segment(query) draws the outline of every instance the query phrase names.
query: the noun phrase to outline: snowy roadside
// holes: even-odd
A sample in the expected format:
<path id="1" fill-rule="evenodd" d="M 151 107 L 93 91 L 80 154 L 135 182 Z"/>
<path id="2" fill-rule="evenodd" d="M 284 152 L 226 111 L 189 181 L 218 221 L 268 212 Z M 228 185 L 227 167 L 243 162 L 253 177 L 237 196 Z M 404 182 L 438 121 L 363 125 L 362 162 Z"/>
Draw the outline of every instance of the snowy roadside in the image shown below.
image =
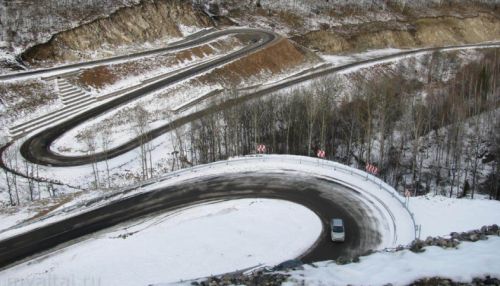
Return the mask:
<path id="1" fill-rule="evenodd" d="M 171 186 L 190 179 L 204 176 L 237 173 L 242 172 L 284 172 L 292 175 L 297 172 L 327 179 L 337 182 L 360 193 L 360 199 L 364 206 L 372 208 L 372 212 L 378 216 L 376 220 L 382 223 L 378 227 L 382 233 L 380 249 L 393 247 L 407 244 L 415 238 L 415 231 L 412 219 L 407 210 L 403 208 L 404 199 L 397 194 L 392 188 L 377 178 L 368 175 L 362 171 L 333 162 L 309 157 L 286 155 L 268 155 L 252 157 L 241 157 L 205 165 L 198 166 L 169 173 L 161 178 L 157 178 L 144 182 L 134 187 L 130 187 L 128 191 L 121 190 L 114 193 L 108 193 L 104 199 L 92 198 L 93 204 L 86 201 L 77 202 L 73 201 L 56 209 L 49 215 L 30 224 L 4 228 L 4 231 L 0 232 L 0 238 L 4 239 L 54 221 L 58 221 L 85 211 L 99 207 L 112 201 L 121 199 L 162 187 Z"/>
<path id="2" fill-rule="evenodd" d="M 448 278 L 456 282 L 470 283 L 475 278 L 481 278 L 487 276 L 500 277 L 500 268 L 496 267 L 500 264 L 500 237 L 490 236 L 488 240 L 474 243 L 470 242 L 464 242 L 458 246 L 458 249 L 445 249 L 435 246 L 426 247 L 424 253 L 414 253 L 409 250 L 405 250 L 397 252 L 383 252 L 361 257 L 359 263 L 352 263 L 345 265 L 338 265 L 333 262 L 323 262 L 312 265 L 305 265 L 304 270 L 293 271 L 288 282 L 283 284 L 288 286 L 297 285 L 364 285 L 368 284 L 373 285 L 407 285 L 419 279 L 426 277 L 437 277 Z"/>
<path id="3" fill-rule="evenodd" d="M 241 157 L 205 165 L 201 165 L 168 173 L 161 178 L 157 178 L 113 192 L 88 192 L 67 203 L 62 205 L 45 216 L 29 224 L 14 224 L 17 222 L 10 220 L 0 220 L 0 240 L 19 233 L 90 210 L 97 208 L 108 203 L 151 190 L 155 188 L 169 186 L 197 177 L 218 174 L 253 171 L 268 172 L 285 170 L 302 172 L 316 176 L 324 176 L 350 183 L 365 191 L 377 196 L 389 205 L 390 209 L 403 217 L 402 225 L 398 225 L 398 231 L 402 231 L 402 235 L 398 235 L 399 244 L 408 244 L 414 237 L 414 233 L 409 216 L 401 206 L 405 199 L 394 191 L 394 197 L 389 193 L 381 190 L 379 184 L 364 180 L 359 174 L 366 176 L 364 172 L 352 168 L 353 173 L 345 173 L 333 170 L 332 166 L 338 163 L 308 157 L 281 155 L 269 155 L 261 157 Z M 414 214 L 417 224 L 421 225 L 421 239 L 429 236 L 446 235 L 453 231 L 464 231 L 477 228 L 487 224 L 500 223 L 500 202 L 481 199 L 473 200 L 465 199 L 447 198 L 440 196 L 426 196 L 422 197 L 410 198 L 409 208 Z M 468 215 L 473 212 L 474 216 Z"/>
<path id="4" fill-rule="evenodd" d="M 429 236 L 444 236 L 448 235 L 452 232 L 463 232 L 479 228 L 485 225 L 500 224 L 500 202 L 486 199 L 450 198 L 438 195 L 425 195 L 427 196 L 411 197 L 409 203 L 409 209 L 414 212 L 417 220 L 422 225 L 420 238 L 425 239 Z"/>
<path id="5" fill-rule="evenodd" d="M 271 266 L 288 259 L 292 259 L 304 253 L 318 238 L 322 231 L 322 225 L 315 213 L 300 205 L 285 201 L 269 199 L 241 199 L 236 200 L 199 205 L 161 214 L 122 224 L 95 234 L 75 244 L 5 270 L 0 273 L 2 280 L 11 282 L 15 285 L 23 285 L 36 282 L 40 284 L 54 278 L 59 284 L 71 280 L 78 285 L 84 285 L 83 281 L 91 280 L 102 285 L 147 285 L 160 282 L 172 282 L 230 272 L 235 270 L 267 265 Z"/>
<path id="6" fill-rule="evenodd" d="M 409 243 L 413 239 L 414 231 L 409 214 L 402 206 L 404 199 L 396 193 L 382 190 L 378 180 L 361 171 L 332 162 L 308 157 L 281 155 L 268 155 L 264 156 L 242 157 L 172 172 L 161 178 L 148 181 L 131 188 L 129 192 L 121 191 L 108 195 L 109 199 L 88 198 L 79 202 L 73 201 L 52 212 L 53 216 L 16 229 L 11 229 L 0 234 L 2 239 L 51 222 L 60 220 L 108 203 L 117 200 L 164 186 L 171 186 L 183 181 L 202 176 L 240 172 L 293 172 L 332 179 L 350 186 L 363 193 L 368 198 L 387 207 L 389 214 L 382 215 L 381 220 L 394 216 L 396 242 L 388 229 L 384 229 L 384 239 L 380 249 Z M 342 266 L 329 262 L 320 262 L 312 266 L 306 266 L 304 271 L 293 272 L 289 285 L 300 284 L 304 281 L 308 285 L 324 285 L 365 284 L 367 280 L 374 285 L 390 283 L 397 285 L 409 283 L 419 278 L 433 276 L 449 277 L 457 281 L 469 281 L 474 277 L 481 277 L 486 274 L 500 276 L 487 265 L 498 265 L 500 238 L 491 238 L 487 241 L 474 244 L 462 243 L 457 250 L 445 250 L 430 246 L 424 254 L 415 254 L 407 250 L 396 252 L 383 252 L 361 258 L 361 262 Z M 440 196 L 410 198 L 409 205 L 417 223 L 422 225 L 421 237 L 429 236 L 445 235 L 452 231 L 468 230 L 486 225 L 500 222 L 500 213 L 499 202 L 486 200 L 451 199 Z M 51 269 L 48 273 L 58 273 L 65 277 L 83 263 L 67 265 L 68 258 L 81 256 L 79 246 L 75 245 L 47 260 L 47 264 L 34 264 L 34 268 L 20 265 L 17 272 L 9 272 L 15 280 L 21 276 L 32 281 L 38 277 L 49 277 L 29 274 L 36 270 Z M 123 241 L 115 239 L 120 235 L 127 236 L 138 228 L 149 229 L 152 224 L 161 228 L 161 222 L 146 221 L 133 226 L 111 230 L 114 235 L 104 234 L 93 235 L 94 239 L 84 242 L 85 253 L 92 251 L 98 253 L 107 247 L 97 247 L 96 240 L 105 243 Z M 218 272 L 178 272 L 190 275 L 171 279 L 150 281 L 154 283 L 164 283 L 233 271 L 234 267 Z M 183 224 L 175 224 L 170 226 L 173 232 L 184 228 Z M 236 268 L 257 266 L 251 263 L 239 264 Z M 213 262 L 214 267 L 225 267 L 229 264 Z M 119 245 L 127 248 L 129 238 Z M 210 213 L 209 209 L 201 208 L 197 211 Z M 460 263 L 462 257 L 468 257 L 468 262 Z M 476 265 L 464 271 L 460 270 L 468 265 Z M 92 273 L 93 266 L 87 269 L 83 273 Z M 150 239 L 157 240 L 159 234 L 154 234 Z M 439 267 L 448 262 L 450 267 Z M 381 278 L 371 280 L 374 275 Z M 340 168 L 351 171 L 342 172 Z M 113 252 L 123 248 L 117 247 Z M 86 204 L 94 199 L 94 203 Z M 271 249 L 268 254 L 274 254 Z M 176 243 L 171 244 L 176 247 Z"/>

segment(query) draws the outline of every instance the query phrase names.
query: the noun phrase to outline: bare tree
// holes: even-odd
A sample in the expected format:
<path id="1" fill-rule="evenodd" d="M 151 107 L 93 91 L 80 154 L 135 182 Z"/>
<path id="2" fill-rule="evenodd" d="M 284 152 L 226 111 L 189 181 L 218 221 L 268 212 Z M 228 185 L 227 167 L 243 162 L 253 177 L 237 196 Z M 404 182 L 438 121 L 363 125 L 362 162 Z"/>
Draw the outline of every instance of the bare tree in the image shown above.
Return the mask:
<path id="1" fill-rule="evenodd" d="M 11 184 L 10 175 L 8 171 L 4 168 L 2 168 L 5 176 L 6 184 L 7 189 L 9 197 L 9 202 L 11 206 L 14 206 L 15 204 L 12 187 Z"/>
<path id="2" fill-rule="evenodd" d="M 111 134 L 112 134 L 110 125 L 106 124 L 100 132 L 100 141 L 102 150 L 104 154 L 105 165 L 106 167 L 107 187 L 111 189 L 111 179 L 108 160 L 108 155 L 109 147 L 112 141 Z"/>
<path id="3" fill-rule="evenodd" d="M 310 156 L 312 155 L 312 148 L 313 134 L 317 118 L 316 117 L 318 112 L 319 106 L 316 96 L 312 93 L 305 95 L 306 105 L 306 114 L 307 128 L 308 126 L 307 133 L 307 155 Z"/>
<path id="4" fill-rule="evenodd" d="M 5 174 L 6 178 L 6 183 L 8 184 L 9 196 L 11 198 L 12 205 L 20 205 L 21 201 L 20 200 L 18 184 L 17 179 L 17 175 L 8 171 L 4 169 Z M 13 145 L 4 152 L 4 158 L 3 156 L 4 164 L 9 168 L 18 171 L 18 162 L 16 154 L 13 150 L 15 150 L 19 147 L 17 141 Z"/>
<path id="5" fill-rule="evenodd" d="M 87 129 L 80 133 L 80 136 L 84 143 L 87 151 L 87 153 L 92 159 L 91 165 L 92 167 L 94 178 L 94 186 L 96 189 L 100 186 L 99 179 L 99 172 L 97 163 L 96 152 L 97 143 L 96 142 L 96 134 L 94 130 L 90 129 Z"/>
<path id="6" fill-rule="evenodd" d="M 139 138 L 140 150 L 140 154 L 142 174 L 142 179 L 145 180 L 149 177 L 148 166 L 148 152 L 152 151 L 147 143 L 149 142 L 148 133 L 149 125 L 149 121 L 150 113 L 141 105 L 137 105 L 133 110 L 132 114 L 135 124 L 133 128 L 137 137 Z"/>

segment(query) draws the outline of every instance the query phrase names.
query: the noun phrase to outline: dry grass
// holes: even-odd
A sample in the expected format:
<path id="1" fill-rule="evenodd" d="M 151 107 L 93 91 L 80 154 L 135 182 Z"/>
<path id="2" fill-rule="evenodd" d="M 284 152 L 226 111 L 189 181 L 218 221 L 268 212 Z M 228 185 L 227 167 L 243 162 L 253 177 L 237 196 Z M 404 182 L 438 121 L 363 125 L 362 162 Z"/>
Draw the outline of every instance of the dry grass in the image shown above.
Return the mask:
<path id="1" fill-rule="evenodd" d="M 58 98 L 51 84 L 37 80 L 31 80 L 27 81 L 10 83 L 6 82 L 0 84 L 0 98 L 3 103 L 8 106 L 7 113 L 8 116 L 17 117 L 16 115 L 26 114 L 34 111 L 41 106 L 49 104 Z"/>
<path id="2" fill-rule="evenodd" d="M 256 52 L 228 64 L 205 75 L 199 78 L 202 83 L 220 82 L 228 86 L 238 86 L 243 80 L 247 80 L 252 78 L 256 79 L 266 74 L 277 74 L 286 71 L 286 70 L 311 61 L 307 53 L 299 49 L 287 39 L 282 39 L 268 48 Z"/>
<path id="3" fill-rule="evenodd" d="M 421 18 L 407 23 L 389 22 L 379 22 L 366 24 L 346 26 L 326 30 L 312 31 L 293 39 L 305 46 L 321 51 L 331 53 L 362 51 L 369 49 L 377 49 L 389 47 L 402 48 L 428 46 L 437 46 L 466 43 L 471 43 L 498 40 L 500 33 L 500 20 L 488 14 L 479 14 L 479 16 L 470 18 L 440 17 Z"/>
<path id="4" fill-rule="evenodd" d="M 46 199 L 36 203 L 38 206 L 36 210 L 37 213 L 33 216 L 26 220 L 27 221 L 32 221 L 45 216 L 54 210 L 76 198 L 81 193 L 71 193 L 73 194 L 62 195 L 64 196 L 54 198 Z"/>
<path id="5" fill-rule="evenodd" d="M 304 26 L 304 19 L 301 17 L 291 12 L 287 11 L 279 11 L 277 14 L 278 19 L 282 22 L 286 24 L 288 26 L 294 28 L 299 28 Z"/>
<path id="6" fill-rule="evenodd" d="M 107 85 L 109 85 L 117 81 L 118 79 L 117 75 L 111 70 L 106 66 L 100 66 L 91 69 L 85 70 L 82 73 L 78 75 L 78 79 L 80 83 L 86 86 L 91 86 L 95 88 L 99 89 Z"/>
<path id="7" fill-rule="evenodd" d="M 176 54 L 175 59 L 176 57 L 177 63 L 179 63 L 187 60 L 190 61 L 195 57 L 201 58 L 215 54 L 216 52 L 213 48 L 207 45 L 203 45 L 203 46 L 194 47 L 194 48 L 187 50 L 182 51 Z"/>
<path id="8" fill-rule="evenodd" d="M 138 76 L 161 68 L 174 67 L 181 64 L 186 61 L 192 61 L 197 58 L 200 59 L 222 53 L 227 53 L 237 46 L 241 45 L 241 41 L 234 37 L 233 38 L 225 39 L 188 49 L 172 54 L 167 54 L 141 59 L 134 60 L 123 63 L 97 67 L 88 69 L 76 76 L 68 78 L 71 83 L 84 88 L 92 87 L 97 89 L 101 89 L 107 86 L 114 84 L 120 80 L 125 78 Z"/>

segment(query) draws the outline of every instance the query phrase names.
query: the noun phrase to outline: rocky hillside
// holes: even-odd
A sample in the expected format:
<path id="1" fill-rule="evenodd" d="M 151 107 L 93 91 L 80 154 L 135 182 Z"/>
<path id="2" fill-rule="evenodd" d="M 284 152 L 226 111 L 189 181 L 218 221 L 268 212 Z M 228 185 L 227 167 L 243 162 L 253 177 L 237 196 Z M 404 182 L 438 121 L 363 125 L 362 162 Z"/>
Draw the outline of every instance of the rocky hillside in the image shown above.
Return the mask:
<path id="1" fill-rule="evenodd" d="M 109 56 L 122 48 L 178 37 L 186 27 L 198 28 L 220 23 L 266 28 L 280 32 L 303 46 L 326 53 L 336 53 L 390 47 L 401 48 L 483 42 L 500 39 L 500 6 L 497 0 L 424 0 L 420 1 L 386 0 L 364 0 L 358 1 L 346 0 L 299 0 L 289 1 L 267 0 L 117 0 L 95 1 L 69 0 L 62 1 L 42 0 L 48 5 L 34 5 L 33 0 L 5 1 L 0 6 L 1 21 L 0 58 L 3 51 L 23 59 L 25 64 L 35 66 L 45 62 L 49 64 Z"/>
<path id="2" fill-rule="evenodd" d="M 30 46 L 48 41 L 53 34 L 76 27 L 80 25 L 108 15 L 112 13 L 121 7 L 133 5 L 139 3 L 139 0 L 107 0 L 103 1 L 89 0 L 82 1 L 82 0 L 6 0 L 0 2 L 0 48 L 5 51 L 14 52 L 19 52 Z"/>
<path id="3" fill-rule="evenodd" d="M 190 27 L 208 27 L 211 23 L 209 17 L 193 7 L 189 2 L 177 0 L 164 1 L 145 1 L 139 5 L 119 9 L 108 17 L 102 18 L 72 29 L 56 34 L 46 43 L 32 47 L 23 53 L 22 57 L 25 62 L 34 63 L 38 61 L 72 61 L 77 60 L 86 54 L 106 47 L 110 48 L 153 41 L 167 37 L 183 37 L 181 30 L 183 25 Z"/>
<path id="4" fill-rule="evenodd" d="M 282 1 L 262 0 L 257 6 L 254 1 L 247 1 L 246 7 L 227 1 L 223 7 L 227 14 L 244 24 L 273 29 L 277 29 L 303 45 L 316 50 L 327 53 L 334 53 L 391 47 L 401 48 L 448 45 L 464 43 L 473 43 L 496 40 L 500 40 L 500 5 L 495 1 L 388 1 L 324 1 L 314 0 Z M 254 12 L 246 13 L 247 9 Z"/>

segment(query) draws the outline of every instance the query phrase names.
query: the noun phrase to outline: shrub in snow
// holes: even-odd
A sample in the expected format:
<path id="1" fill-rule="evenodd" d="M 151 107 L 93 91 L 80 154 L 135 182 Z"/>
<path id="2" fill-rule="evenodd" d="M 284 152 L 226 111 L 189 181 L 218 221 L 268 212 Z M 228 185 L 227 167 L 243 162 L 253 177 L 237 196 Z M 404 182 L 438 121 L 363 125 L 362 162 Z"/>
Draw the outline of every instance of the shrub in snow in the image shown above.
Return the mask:
<path id="1" fill-rule="evenodd" d="M 341 256 L 338 259 L 337 257 L 336 264 L 341 265 L 343 265 L 348 264 L 352 262 L 351 260 L 345 257 Z"/>

